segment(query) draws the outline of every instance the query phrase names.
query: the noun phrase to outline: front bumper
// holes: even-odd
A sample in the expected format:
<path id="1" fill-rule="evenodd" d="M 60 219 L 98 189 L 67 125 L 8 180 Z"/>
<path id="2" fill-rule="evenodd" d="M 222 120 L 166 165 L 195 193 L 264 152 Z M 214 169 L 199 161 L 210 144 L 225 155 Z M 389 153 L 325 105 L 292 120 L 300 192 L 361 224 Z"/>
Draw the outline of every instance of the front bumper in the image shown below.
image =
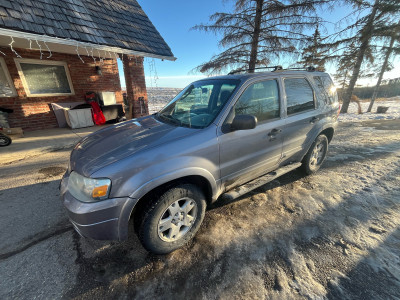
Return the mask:
<path id="1" fill-rule="evenodd" d="M 61 196 L 69 218 L 72 224 L 78 233 L 83 236 L 99 240 L 119 240 L 123 239 L 120 232 L 120 218 L 123 207 L 129 198 L 114 198 L 91 203 L 82 202 L 73 197 L 66 189 L 66 181 L 69 179 L 65 176 L 60 184 Z"/>

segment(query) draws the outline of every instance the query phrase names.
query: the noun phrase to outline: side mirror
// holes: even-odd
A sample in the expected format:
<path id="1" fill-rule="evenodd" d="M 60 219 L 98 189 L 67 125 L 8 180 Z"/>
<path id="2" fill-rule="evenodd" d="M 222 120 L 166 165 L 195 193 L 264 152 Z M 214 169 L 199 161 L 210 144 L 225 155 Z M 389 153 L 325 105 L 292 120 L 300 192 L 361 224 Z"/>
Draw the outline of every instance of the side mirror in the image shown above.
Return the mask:
<path id="1" fill-rule="evenodd" d="M 257 119 L 255 116 L 251 115 L 236 115 L 231 124 L 231 131 L 242 130 L 246 130 L 253 129 L 256 127 L 257 123 Z"/>

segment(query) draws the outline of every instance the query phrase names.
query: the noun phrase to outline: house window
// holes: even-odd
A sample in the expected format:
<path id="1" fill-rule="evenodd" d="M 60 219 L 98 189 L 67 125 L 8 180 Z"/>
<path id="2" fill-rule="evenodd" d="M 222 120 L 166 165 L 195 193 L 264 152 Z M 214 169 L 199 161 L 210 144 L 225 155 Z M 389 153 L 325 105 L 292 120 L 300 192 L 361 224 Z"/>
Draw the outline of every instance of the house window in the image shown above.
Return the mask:
<path id="1" fill-rule="evenodd" d="M 69 73 L 67 64 L 65 62 L 55 61 L 47 61 L 28 59 L 15 59 L 19 74 L 28 97 L 45 96 L 74 95 L 71 79 Z"/>
<path id="2" fill-rule="evenodd" d="M 0 58 L 0 97 L 13 97 L 17 95 L 16 91 L 9 73 L 7 67 L 7 66 L 3 58 Z"/>

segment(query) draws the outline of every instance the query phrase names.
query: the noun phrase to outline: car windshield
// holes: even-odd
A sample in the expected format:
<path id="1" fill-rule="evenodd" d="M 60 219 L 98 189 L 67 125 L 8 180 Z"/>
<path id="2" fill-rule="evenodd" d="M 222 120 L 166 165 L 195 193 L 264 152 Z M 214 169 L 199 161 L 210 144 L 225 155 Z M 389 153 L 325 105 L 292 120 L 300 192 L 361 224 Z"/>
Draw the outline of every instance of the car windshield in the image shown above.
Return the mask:
<path id="1" fill-rule="evenodd" d="M 158 113 L 156 114 L 157 118 L 165 122 L 181 126 L 192 128 L 204 128 L 211 124 L 222 109 L 240 82 L 239 80 L 221 80 L 215 79 L 213 80 L 203 80 L 192 83 L 183 90 L 165 107 Z"/>

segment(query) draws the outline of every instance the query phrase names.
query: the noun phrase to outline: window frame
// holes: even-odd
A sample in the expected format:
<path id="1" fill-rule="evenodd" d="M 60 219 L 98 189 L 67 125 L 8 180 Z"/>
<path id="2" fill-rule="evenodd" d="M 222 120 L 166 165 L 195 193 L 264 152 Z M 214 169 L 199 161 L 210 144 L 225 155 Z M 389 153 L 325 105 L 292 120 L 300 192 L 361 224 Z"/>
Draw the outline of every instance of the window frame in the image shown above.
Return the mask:
<path id="1" fill-rule="evenodd" d="M 30 97 L 36 97 L 59 96 L 68 96 L 75 95 L 75 93 L 72 82 L 67 62 L 61 61 L 38 60 L 36 59 L 14 58 L 18 72 L 22 82 L 25 91 L 27 96 Z M 30 91 L 25 77 L 22 70 L 20 63 L 25 63 L 41 65 L 52 65 L 63 66 L 65 71 L 69 86 L 69 87 L 71 91 L 70 93 L 52 93 L 32 94 Z"/>
<path id="2" fill-rule="evenodd" d="M 258 124 L 262 124 L 280 120 L 283 118 L 282 107 L 284 106 L 282 94 L 279 77 L 270 77 L 266 78 L 260 78 L 256 81 L 252 81 L 248 83 L 240 94 L 237 98 L 232 107 L 233 112 L 234 111 L 237 104 L 243 95 L 247 90 L 249 88 L 253 85 L 261 82 L 270 81 L 275 81 L 277 85 L 278 94 L 279 110 L 279 116 L 275 118 L 265 120 L 261 121 L 258 121 Z M 229 118 L 229 114 L 226 118 L 227 119 Z M 225 119 L 224 124 L 226 121 Z"/>
<path id="3" fill-rule="evenodd" d="M 307 76 L 303 75 L 297 75 L 293 76 L 286 76 L 282 77 L 282 84 L 283 90 L 285 94 L 285 105 L 286 117 L 296 116 L 296 115 L 316 110 L 318 109 L 317 105 L 316 96 L 313 84 L 311 82 Z M 285 80 L 287 79 L 305 79 L 311 89 L 313 95 L 313 99 L 314 107 L 309 109 L 294 113 L 290 114 L 288 112 L 288 105 Z"/>
<path id="4" fill-rule="evenodd" d="M 12 94 L 10 95 L 6 95 L 0 94 L 0 97 L 3 98 L 7 98 L 14 97 L 18 96 L 14 83 L 8 70 L 7 64 L 6 63 L 3 57 L 0 57 L 0 64 L 2 69 L 9 84 L 11 89 Z"/>

